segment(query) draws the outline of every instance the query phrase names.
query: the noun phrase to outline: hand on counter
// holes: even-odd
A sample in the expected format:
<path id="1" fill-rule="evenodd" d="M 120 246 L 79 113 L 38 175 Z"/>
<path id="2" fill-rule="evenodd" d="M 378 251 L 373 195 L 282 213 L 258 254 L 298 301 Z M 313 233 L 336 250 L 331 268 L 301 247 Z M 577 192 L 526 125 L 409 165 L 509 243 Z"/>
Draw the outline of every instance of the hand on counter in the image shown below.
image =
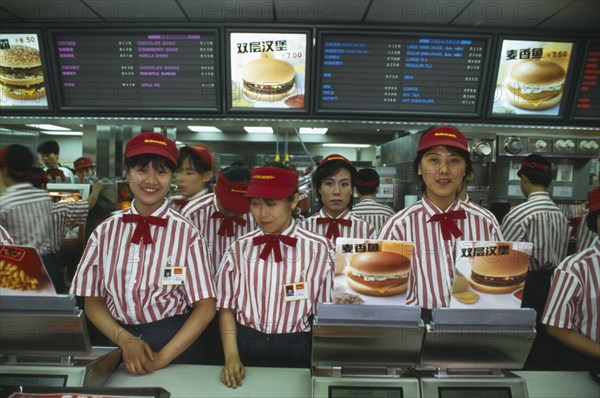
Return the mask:
<path id="1" fill-rule="evenodd" d="M 245 372 L 244 367 L 240 360 L 239 356 L 235 358 L 225 358 L 225 365 L 221 372 L 221 381 L 226 385 L 231 388 L 235 388 L 242 385 L 242 380 L 245 376 Z"/>
<path id="2" fill-rule="evenodd" d="M 122 355 L 123 361 L 129 373 L 137 375 L 142 375 L 148 373 L 152 373 L 156 368 L 154 363 L 155 355 L 149 345 L 141 339 L 137 338 L 127 339 L 126 343 L 119 345 L 123 353 Z"/>

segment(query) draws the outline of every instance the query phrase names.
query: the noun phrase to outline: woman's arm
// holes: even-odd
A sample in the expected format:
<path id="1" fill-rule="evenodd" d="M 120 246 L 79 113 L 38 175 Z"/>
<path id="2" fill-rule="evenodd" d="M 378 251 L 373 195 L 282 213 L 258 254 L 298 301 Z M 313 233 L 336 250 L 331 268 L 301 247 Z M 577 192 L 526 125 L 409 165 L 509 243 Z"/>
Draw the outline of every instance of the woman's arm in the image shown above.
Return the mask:
<path id="1" fill-rule="evenodd" d="M 234 311 L 231 309 L 221 308 L 219 312 L 219 322 L 220 332 L 224 353 L 225 364 L 221 372 L 221 381 L 230 388 L 234 388 L 242 385 L 242 380 L 245 375 L 244 367 L 240 359 L 237 342 L 237 329 Z"/>
<path id="2" fill-rule="evenodd" d="M 594 341 L 572 329 L 565 329 L 553 326 L 546 325 L 546 330 L 548 334 L 570 348 L 580 353 L 596 358 L 600 358 L 600 343 Z"/>

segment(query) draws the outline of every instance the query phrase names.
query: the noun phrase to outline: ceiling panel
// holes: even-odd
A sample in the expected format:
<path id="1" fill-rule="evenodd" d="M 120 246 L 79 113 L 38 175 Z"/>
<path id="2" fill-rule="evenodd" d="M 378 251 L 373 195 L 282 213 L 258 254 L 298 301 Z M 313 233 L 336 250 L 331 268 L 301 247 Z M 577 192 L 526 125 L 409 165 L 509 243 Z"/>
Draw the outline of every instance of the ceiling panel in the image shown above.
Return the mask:
<path id="1" fill-rule="evenodd" d="M 364 22 L 371 23 L 377 23 L 381 22 L 394 23 L 401 23 L 427 25 L 439 26 L 441 24 L 445 25 L 451 22 L 462 10 L 466 2 L 430 0 L 418 1 L 411 0 L 409 1 L 402 0 L 398 1 L 394 0 L 374 0 L 367 16 Z M 401 26 L 396 27 L 401 28 Z"/>
<path id="2" fill-rule="evenodd" d="M 177 0 L 191 21 L 213 22 L 248 23 L 270 22 L 274 21 L 272 6 L 270 1 L 241 1 L 237 0 L 211 1 L 183 0 Z"/>
<path id="3" fill-rule="evenodd" d="M 452 24 L 471 26 L 494 27 L 507 27 L 532 28 L 537 26 L 538 24 L 559 11 L 568 3 L 563 0 L 531 0 L 525 1 L 503 0 L 479 0 L 471 3 L 458 17 Z"/>
<path id="4" fill-rule="evenodd" d="M 557 14 L 553 16 L 539 25 L 540 28 L 556 28 L 558 33 L 564 30 L 575 28 L 586 29 L 596 29 L 600 35 L 600 1 L 596 0 L 578 0 L 572 2 L 563 9 Z"/>
<path id="5" fill-rule="evenodd" d="M 369 0 L 324 1 L 304 0 L 295 0 L 289 1 L 274 1 L 276 20 L 280 22 L 319 23 L 332 23 L 336 22 L 353 23 L 360 23 L 369 5 Z"/>
<path id="6" fill-rule="evenodd" d="M 107 21 L 113 22 L 118 21 L 126 22 L 129 21 L 187 21 L 186 17 L 177 3 L 173 0 L 147 0 L 143 1 L 139 0 L 135 1 L 125 0 L 96 0 L 86 3 Z"/>
<path id="7" fill-rule="evenodd" d="M 63 21 L 67 22 L 80 21 L 101 21 L 101 18 L 88 6 L 80 1 L 57 1 L 35 0 L 5 0 L 0 3 L 2 8 L 21 19 L 27 22 L 36 22 L 40 21 L 49 22 L 58 22 Z"/>

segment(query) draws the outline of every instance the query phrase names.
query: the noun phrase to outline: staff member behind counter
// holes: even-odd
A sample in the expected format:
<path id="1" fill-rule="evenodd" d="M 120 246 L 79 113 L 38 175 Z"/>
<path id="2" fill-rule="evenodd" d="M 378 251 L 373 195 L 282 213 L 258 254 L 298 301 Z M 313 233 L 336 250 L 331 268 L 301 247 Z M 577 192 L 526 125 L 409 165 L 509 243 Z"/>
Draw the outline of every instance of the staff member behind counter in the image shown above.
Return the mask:
<path id="1" fill-rule="evenodd" d="M 377 202 L 375 199 L 380 187 L 380 178 L 378 172 L 371 168 L 365 168 L 358 171 L 356 182 L 356 191 L 358 195 L 359 202 L 353 206 L 352 213 L 363 219 L 375 228 L 378 234 L 382 227 L 396 212 L 390 207 Z"/>
<path id="2" fill-rule="evenodd" d="M 209 148 L 203 145 L 199 144 L 191 147 L 186 146 L 181 148 L 179 153 L 177 170 L 175 176 L 179 195 L 171 198 L 171 207 L 180 212 L 190 203 L 199 199 L 209 193 L 207 186 L 213 175 L 213 155 Z"/>
<path id="3" fill-rule="evenodd" d="M 317 302 L 332 302 L 333 268 L 332 247 L 327 239 L 301 228 L 292 218 L 292 214 L 299 201 L 297 190 L 298 174 L 283 165 L 270 165 L 253 169 L 246 195 L 250 200 L 250 209 L 260 228 L 236 240 L 225 253 L 217 278 L 218 298 L 221 336 L 225 358 L 225 365 L 221 373 L 221 381 L 229 387 L 241 386 L 245 373 L 243 365 L 295 367 L 310 367 L 311 343 L 311 318 L 315 311 Z"/>
<path id="4" fill-rule="evenodd" d="M 134 196 L 131 208 L 104 221 L 92 233 L 72 283 L 71 293 L 85 297 L 84 308 L 86 315 L 99 331 L 122 349 L 123 362 L 130 373 L 137 374 L 149 373 L 172 363 L 200 363 L 205 355 L 199 337 L 215 314 L 215 290 L 213 280 L 213 269 L 204 240 L 191 222 L 169 207 L 166 198 L 177 162 L 177 149 L 174 142 L 157 133 L 141 133 L 127 142 L 125 149 L 125 161 L 128 184 Z"/>
<path id="5" fill-rule="evenodd" d="M 426 309 L 449 306 L 454 264 L 454 246 L 457 239 L 479 241 L 493 241 L 502 240 L 502 234 L 498 223 L 494 217 L 471 203 L 460 201 L 461 191 L 467 177 L 472 171 L 472 164 L 467 139 L 459 130 L 451 126 L 442 126 L 433 129 L 423 135 L 419 141 L 415 160 L 413 165 L 420 189 L 423 193 L 422 199 L 411 206 L 402 210 L 390 219 L 382 229 L 378 239 L 409 241 L 414 243 L 414 254 L 412 258 L 406 301 L 406 305 L 417 305 Z"/>

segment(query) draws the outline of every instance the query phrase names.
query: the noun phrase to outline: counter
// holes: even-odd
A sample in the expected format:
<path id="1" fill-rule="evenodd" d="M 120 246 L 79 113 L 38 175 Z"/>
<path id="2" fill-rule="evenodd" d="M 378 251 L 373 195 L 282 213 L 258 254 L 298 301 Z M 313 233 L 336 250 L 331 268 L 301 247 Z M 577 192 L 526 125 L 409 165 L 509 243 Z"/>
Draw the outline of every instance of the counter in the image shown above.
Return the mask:
<path id="1" fill-rule="evenodd" d="M 150 375 L 140 376 L 130 375 L 122 365 L 117 370 L 103 386 L 108 387 L 162 387 L 170 392 L 172 398 L 193 397 L 197 398 L 210 397 L 257 397 L 306 398 L 311 396 L 311 378 L 309 369 L 264 368 L 252 367 L 246 368 L 246 376 L 242 386 L 235 389 L 228 388 L 219 381 L 221 366 L 187 365 L 171 365 Z M 550 372 L 516 371 L 514 373 L 525 379 L 530 398 L 562 398 L 566 397 L 581 398 L 598 398 L 600 394 L 600 384 L 594 381 L 587 372 Z"/>

